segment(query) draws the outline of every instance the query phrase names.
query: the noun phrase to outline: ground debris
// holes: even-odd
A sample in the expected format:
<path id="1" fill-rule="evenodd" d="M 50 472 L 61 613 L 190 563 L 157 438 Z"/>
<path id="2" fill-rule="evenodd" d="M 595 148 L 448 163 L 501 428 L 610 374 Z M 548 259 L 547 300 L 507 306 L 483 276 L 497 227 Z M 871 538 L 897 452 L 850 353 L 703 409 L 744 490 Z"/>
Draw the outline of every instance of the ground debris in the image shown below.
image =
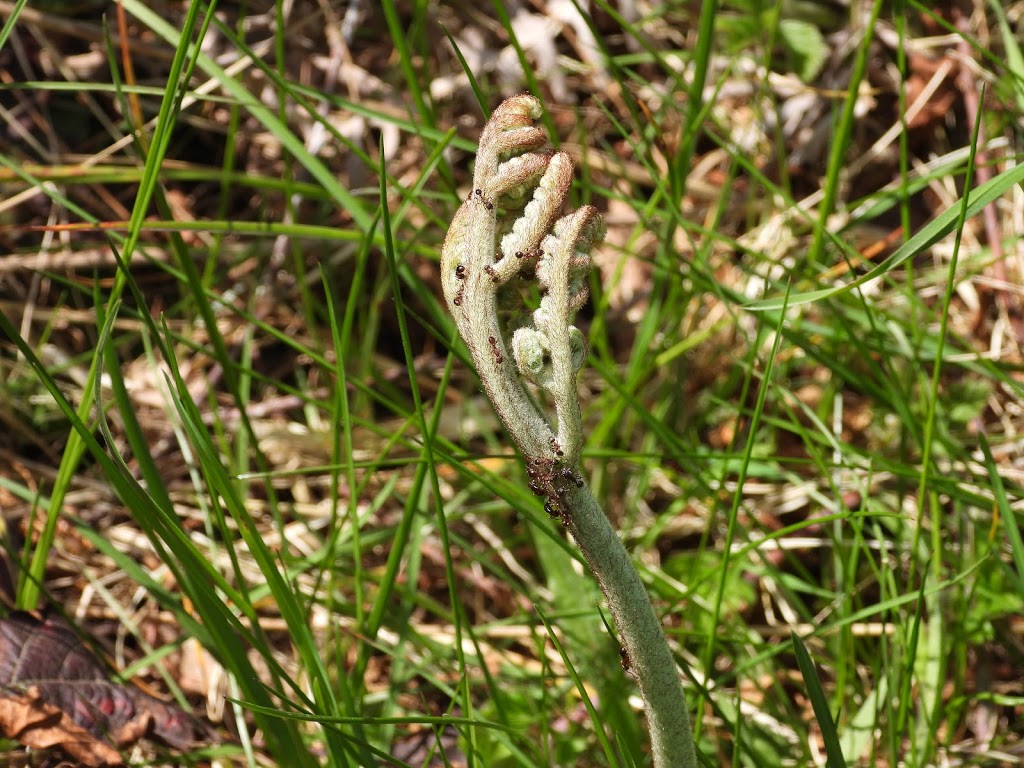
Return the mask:
<path id="1" fill-rule="evenodd" d="M 172 747 L 184 749 L 196 741 L 199 723 L 178 707 L 158 700 L 131 686 L 111 682 L 102 664 L 63 620 L 55 616 L 37 617 L 33 614 L 18 612 L 0 620 L 0 730 L 5 736 L 37 749 L 58 747 L 85 766 L 115 766 L 124 764 L 115 746 L 126 746 L 144 737 L 154 737 Z"/>

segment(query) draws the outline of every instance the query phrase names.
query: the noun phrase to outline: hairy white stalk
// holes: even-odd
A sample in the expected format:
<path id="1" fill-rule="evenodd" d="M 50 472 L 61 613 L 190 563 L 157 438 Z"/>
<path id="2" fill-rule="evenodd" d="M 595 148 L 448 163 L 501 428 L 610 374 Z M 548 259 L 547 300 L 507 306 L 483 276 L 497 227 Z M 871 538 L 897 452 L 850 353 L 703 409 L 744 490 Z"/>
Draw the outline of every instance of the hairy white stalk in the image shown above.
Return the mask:
<path id="1" fill-rule="evenodd" d="M 696 753 L 678 670 L 659 621 L 632 560 L 584 481 L 578 467 L 584 440 L 576 377 L 588 354 L 583 334 L 571 324 L 575 313 L 588 299 L 587 277 L 591 267 L 590 251 L 604 236 L 604 222 L 595 208 L 586 206 L 560 217 L 572 180 L 572 161 L 565 152 L 536 152 L 547 142 L 545 133 L 533 123 L 541 114 L 541 104 L 529 94 L 506 99 L 494 112 L 481 135 L 472 191 L 455 215 L 441 251 L 441 275 L 446 301 L 496 412 L 525 458 L 531 489 L 546 498 L 545 509 L 563 521 L 583 553 L 604 594 L 618 634 L 644 699 L 656 768 L 697 768 Z M 540 306 L 531 313 L 524 306 L 523 287 L 535 280 L 542 292 Z M 546 392 L 555 406 L 551 420 L 527 388 L 526 381 Z"/>

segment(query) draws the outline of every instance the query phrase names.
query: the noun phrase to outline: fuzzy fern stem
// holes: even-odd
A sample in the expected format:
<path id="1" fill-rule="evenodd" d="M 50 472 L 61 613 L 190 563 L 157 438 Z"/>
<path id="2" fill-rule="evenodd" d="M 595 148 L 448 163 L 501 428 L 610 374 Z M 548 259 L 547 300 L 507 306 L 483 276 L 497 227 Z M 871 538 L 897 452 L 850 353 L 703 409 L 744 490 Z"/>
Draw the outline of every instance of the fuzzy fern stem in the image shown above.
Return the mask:
<path id="1" fill-rule="evenodd" d="M 586 206 L 560 217 L 572 180 L 572 160 L 563 152 L 540 152 L 548 137 L 533 123 L 541 114 L 541 104 L 529 94 L 506 99 L 494 112 L 481 135 L 472 190 L 455 215 L 441 251 L 441 278 L 446 300 L 492 405 L 525 459 L 531 489 L 546 499 L 545 510 L 563 521 L 600 585 L 645 703 L 655 768 L 697 768 L 697 759 L 683 691 L 675 661 L 639 573 L 613 527 L 586 484 L 578 466 L 584 440 L 576 377 L 587 356 L 585 338 L 571 323 L 575 313 L 586 301 L 591 249 L 604 237 L 604 224 L 596 209 Z M 525 306 L 523 291 L 531 280 L 540 285 L 541 305 L 531 312 Z M 546 415 L 530 385 L 553 403 L 553 418 Z"/>

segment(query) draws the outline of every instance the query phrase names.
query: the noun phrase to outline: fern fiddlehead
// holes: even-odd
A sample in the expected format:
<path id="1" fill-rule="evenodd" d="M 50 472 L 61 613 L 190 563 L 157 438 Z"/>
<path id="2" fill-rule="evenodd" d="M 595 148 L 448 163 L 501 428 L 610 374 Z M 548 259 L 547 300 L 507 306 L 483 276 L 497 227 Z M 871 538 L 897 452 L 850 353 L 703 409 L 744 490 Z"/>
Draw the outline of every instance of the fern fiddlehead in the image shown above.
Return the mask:
<path id="1" fill-rule="evenodd" d="M 585 338 L 571 322 L 576 311 L 587 301 L 591 249 L 604 238 L 604 222 L 596 209 L 588 205 L 560 217 L 572 181 L 573 165 L 567 153 L 540 151 L 548 137 L 533 123 L 541 114 L 541 102 L 526 94 L 509 98 L 495 109 L 481 136 L 471 192 L 455 214 L 441 250 L 441 279 L 446 301 L 494 409 L 525 458 L 531 490 L 546 498 L 545 509 L 565 523 L 598 581 L 645 702 L 655 768 L 695 768 L 697 762 L 688 715 L 675 661 L 635 566 L 578 469 L 584 438 L 576 380 L 587 354 Z M 543 295 L 538 308 L 528 313 L 523 296 L 523 282 L 535 280 Z M 526 382 L 546 391 L 554 405 L 553 419 L 545 414 Z"/>

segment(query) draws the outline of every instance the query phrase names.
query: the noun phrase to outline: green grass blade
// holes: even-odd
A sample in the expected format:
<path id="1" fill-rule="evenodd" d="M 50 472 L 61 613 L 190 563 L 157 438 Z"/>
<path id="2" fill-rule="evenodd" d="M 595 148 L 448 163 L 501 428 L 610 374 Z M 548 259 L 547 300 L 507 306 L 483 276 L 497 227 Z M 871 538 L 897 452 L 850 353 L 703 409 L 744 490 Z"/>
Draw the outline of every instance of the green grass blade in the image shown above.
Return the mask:
<path id="1" fill-rule="evenodd" d="M 187 50 L 202 71 L 220 83 L 224 89 L 262 123 L 350 215 L 358 228 L 365 233 L 370 230 L 371 218 L 366 212 L 362 203 L 339 183 L 319 159 L 309 153 L 299 138 L 269 109 L 263 105 L 251 94 L 246 86 L 230 75 L 205 54 L 199 51 L 197 45 L 187 44 L 187 38 L 139 0 L 124 0 L 125 8 L 160 37 L 181 50 Z"/>
<path id="2" fill-rule="evenodd" d="M 843 108 L 835 123 L 835 129 L 831 132 L 829 160 L 825 175 L 825 182 L 812 242 L 807 257 L 811 265 L 821 261 L 827 222 L 833 213 L 838 189 L 850 142 L 855 116 L 855 111 L 861 99 L 860 86 L 865 80 L 877 20 L 883 4 L 881 0 L 875 0 L 859 41 L 857 54 L 846 92 Z"/>
<path id="3" fill-rule="evenodd" d="M 789 297 L 788 306 L 794 307 L 834 297 L 871 282 L 890 272 L 908 260 L 918 255 L 956 229 L 964 206 L 958 205 L 945 211 L 919 230 L 916 234 L 883 261 L 864 274 L 844 285 L 827 289 L 794 293 Z M 966 205 L 965 218 L 975 217 L 986 206 L 1000 199 L 1009 191 L 1024 181 L 1024 165 L 1016 165 L 997 175 L 986 183 L 972 189 L 962 200 Z M 754 301 L 746 304 L 743 308 L 750 311 L 763 311 L 781 308 L 785 300 L 783 296 Z"/>
<path id="4" fill-rule="evenodd" d="M 490 112 L 488 102 L 481 89 L 478 81 L 455 40 L 442 23 L 441 28 L 448 40 L 459 62 L 463 72 L 466 75 L 478 105 L 485 118 L 489 118 Z"/>
<path id="5" fill-rule="evenodd" d="M 828 707 L 828 703 L 812 660 L 802 640 L 795 632 L 791 632 L 792 646 L 816 719 L 821 730 L 827 759 L 826 768 L 845 768 L 846 764 L 834 721 Z"/>
<path id="6" fill-rule="evenodd" d="M 984 434 L 979 434 L 978 439 L 984 457 L 985 465 L 995 498 L 996 509 L 1005 532 L 1006 539 L 1009 543 L 1011 556 L 1016 567 L 1014 575 L 1018 594 L 1024 595 L 1024 543 L 1017 517 L 1010 505 L 1004 484 L 992 454 L 988 440 Z"/>
<path id="7" fill-rule="evenodd" d="M 544 612 L 538 606 L 537 613 L 547 631 L 548 637 L 565 664 L 567 671 L 594 726 L 595 733 L 604 755 L 611 765 L 617 765 L 615 752 L 606 734 L 601 714 L 593 704 L 582 680 L 558 637 L 557 633 Z"/>
<path id="8" fill-rule="evenodd" d="M 469 717 L 474 709 L 462 639 L 463 633 L 460 617 L 462 612 L 459 605 L 458 582 L 452 561 L 447 520 L 444 511 L 437 470 L 437 458 L 434 453 L 434 440 L 440 416 L 440 400 L 436 401 L 432 421 L 428 424 L 415 372 L 416 368 L 403 303 L 396 250 L 393 242 L 385 173 L 383 168 L 384 148 L 382 139 L 380 148 L 381 166 L 380 180 L 381 220 L 385 238 L 385 254 L 388 264 L 394 302 L 415 412 L 423 439 L 422 462 L 416 476 L 429 475 L 436 510 L 440 543 L 445 560 L 445 569 L 453 612 L 455 635 L 455 650 L 463 683 L 461 687 L 461 704 L 464 713 Z M 471 746 L 475 739 L 475 731 L 471 728 L 468 736 Z M 469 751 L 470 766 L 475 764 L 472 746 Z"/>
<path id="9" fill-rule="evenodd" d="M 17 0 L 10 12 L 8 17 L 5 21 L 3 26 L 0 30 L 0 50 L 2 50 L 15 26 L 23 9 L 27 4 L 27 0 Z"/>

